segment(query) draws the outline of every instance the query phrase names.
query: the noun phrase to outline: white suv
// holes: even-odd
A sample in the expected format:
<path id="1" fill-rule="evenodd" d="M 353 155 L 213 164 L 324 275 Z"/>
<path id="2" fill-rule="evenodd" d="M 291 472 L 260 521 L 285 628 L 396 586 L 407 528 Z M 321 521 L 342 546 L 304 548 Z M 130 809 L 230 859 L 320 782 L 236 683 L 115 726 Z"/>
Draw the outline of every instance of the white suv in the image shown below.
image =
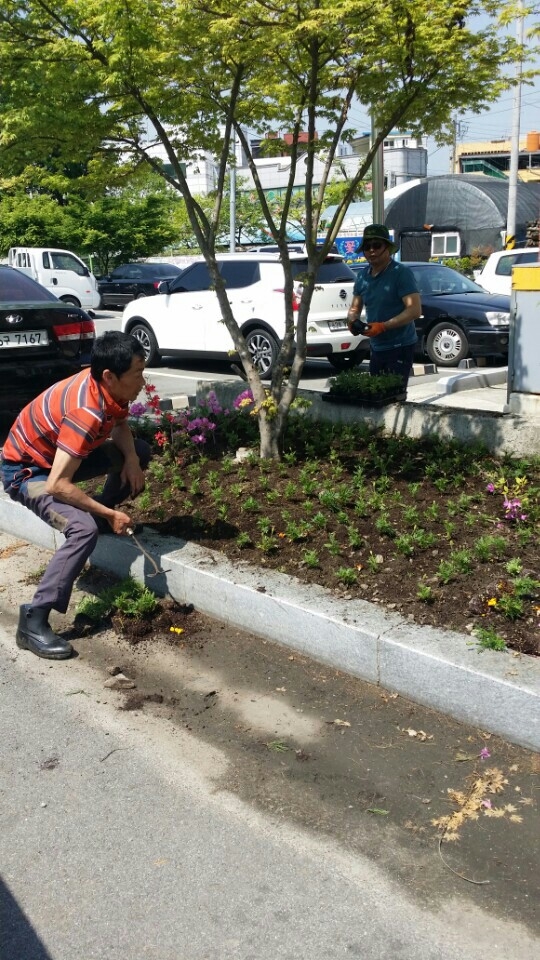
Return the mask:
<path id="1" fill-rule="evenodd" d="M 230 356 L 234 344 L 224 323 L 216 294 L 211 288 L 211 281 L 206 263 L 200 259 L 186 268 L 178 277 L 160 284 L 159 296 L 141 298 L 128 304 L 123 313 L 122 330 L 132 333 L 144 346 L 148 365 L 155 365 L 163 355 L 200 357 L 201 353 L 220 358 Z M 285 332 L 284 280 L 283 268 L 277 253 L 220 254 L 217 258 L 226 287 L 234 316 L 245 338 L 253 361 L 262 376 L 269 379 L 277 358 L 280 342 Z M 352 297 L 355 275 L 339 256 L 329 255 L 319 268 L 307 323 L 307 357 L 326 357 L 338 369 L 359 362 L 363 356 L 359 344 L 367 342 L 365 337 L 350 335 L 347 325 L 347 313 Z M 294 278 L 294 307 L 298 308 L 302 287 L 302 276 L 307 270 L 307 257 L 299 253 L 291 253 L 290 259 Z"/>
<path id="2" fill-rule="evenodd" d="M 491 254 L 481 270 L 475 273 L 475 281 L 491 294 L 504 294 L 510 296 L 512 292 L 512 270 L 514 266 L 538 262 L 540 258 L 540 248 L 536 247 L 523 248 L 499 251 Z"/>

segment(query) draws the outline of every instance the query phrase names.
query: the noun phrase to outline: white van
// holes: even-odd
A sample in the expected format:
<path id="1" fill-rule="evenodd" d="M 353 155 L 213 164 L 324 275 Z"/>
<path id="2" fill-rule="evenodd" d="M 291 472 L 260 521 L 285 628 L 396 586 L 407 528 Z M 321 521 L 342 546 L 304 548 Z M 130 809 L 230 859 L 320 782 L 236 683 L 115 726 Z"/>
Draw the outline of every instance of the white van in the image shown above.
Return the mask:
<path id="1" fill-rule="evenodd" d="M 8 264 L 29 276 L 45 287 L 59 299 L 66 303 L 86 309 L 99 308 L 100 298 L 96 279 L 80 258 L 70 251 L 52 248 L 26 247 L 12 247 L 8 254 Z"/>

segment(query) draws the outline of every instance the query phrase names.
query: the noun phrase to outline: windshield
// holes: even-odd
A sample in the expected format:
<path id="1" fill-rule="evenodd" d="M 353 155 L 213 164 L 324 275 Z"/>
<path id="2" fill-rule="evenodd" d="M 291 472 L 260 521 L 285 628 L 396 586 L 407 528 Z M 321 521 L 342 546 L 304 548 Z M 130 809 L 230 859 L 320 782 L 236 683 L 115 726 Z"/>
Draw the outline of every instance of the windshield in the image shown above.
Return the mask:
<path id="1" fill-rule="evenodd" d="M 445 266 L 411 265 L 410 267 L 416 280 L 421 295 L 435 295 L 469 293 L 486 293 L 483 288 L 459 272 Z"/>
<path id="2" fill-rule="evenodd" d="M 32 279 L 16 269 L 6 266 L 0 266 L 0 302 L 21 302 L 53 301 L 58 302 L 58 298 L 53 295 L 44 287 Z"/>
<path id="3" fill-rule="evenodd" d="M 331 258 L 323 262 L 319 267 L 316 276 L 316 284 L 323 284 L 342 283 L 345 282 L 354 283 L 356 277 L 347 264 L 336 258 Z M 293 279 L 297 279 L 301 280 L 306 275 L 308 267 L 308 261 L 307 260 L 291 260 L 291 268 Z"/>

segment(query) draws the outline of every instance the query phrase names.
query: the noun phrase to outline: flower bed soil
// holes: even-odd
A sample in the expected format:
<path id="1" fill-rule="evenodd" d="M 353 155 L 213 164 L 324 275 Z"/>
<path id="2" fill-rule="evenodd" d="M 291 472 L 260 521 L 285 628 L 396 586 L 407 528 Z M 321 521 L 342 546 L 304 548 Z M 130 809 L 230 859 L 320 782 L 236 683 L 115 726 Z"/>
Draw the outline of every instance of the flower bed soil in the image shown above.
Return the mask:
<path id="1" fill-rule="evenodd" d="M 399 613 L 417 623 L 468 633 L 472 648 L 482 651 L 472 631 L 478 628 L 495 632 L 513 652 L 537 656 L 540 651 L 540 595 L 537 586 L 516 601 L 515 574 L 540 580 L 540 550 L 532 519 L 507 519 L 500 490 L 489 494 L 487 480 L 502 466 L 488 456 L 480 468 L 475 455 L 463 453 L 454 459 L 454 472 L 450 475 L 447 461 L 427 478 L 421 445 L 407 447 L 399 467 L 390 471 L 383 465 L 384 441 L 380 439 L 369 450 L 324 460 L 289 462 L 261 461 L 253 455 L 243 462 L 207 457 L 175 463 L 157 456 L 148 473 L 146 494 L 124 507 L 134 522 L 152 526 L 160 535 L 179 537 L 224 553 L 230 560 L 270 568 L 329 589 L 344 599 L 362 598 Z M 529 474 L 529 502 L 537 504 L 540 469 L 535 465 L 536 475 Z M 358 484 L 358 467 L 362 467 L 363 478 Z M 517 614 L 514 599 L 522 611 Z"/>

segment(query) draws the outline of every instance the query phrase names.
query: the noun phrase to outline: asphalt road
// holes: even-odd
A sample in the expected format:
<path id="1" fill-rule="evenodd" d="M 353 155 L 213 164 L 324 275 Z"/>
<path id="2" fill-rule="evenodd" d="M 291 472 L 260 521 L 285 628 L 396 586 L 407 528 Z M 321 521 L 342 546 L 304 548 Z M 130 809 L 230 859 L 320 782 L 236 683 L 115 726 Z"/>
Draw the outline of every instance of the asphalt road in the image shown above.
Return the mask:
<path id="1" fill-rule="evenodd" d="M 13 641 L 18 603 L 32 597 L 32 577 L 48 553 L 0 535 L 0 956 L 5 960 L 344 960 L 349 957 L 364 960 L 531 960 L 538 955 L 533 919 L 534 821 L 532 808 L 523 807 L 523 825 L 491 833 L 480 822 L 448 857 L 463 865 L 454 873 L 440 863 L 435 842 L 412 834 L 404 845 L 389 795 L 361 796 L 377 768 L 385 792 L 402 777 L 408 801 L 429 824 L 429 805 L 471 772 L 451 759 L 461 737 L 478 754 L 475 732 L 427 714 L 387 697 L 358 681 L 333 679 L 332 672 L 304 659 L 291 666 L 288 655 L 248 636 L 214 632 L 185 653 L 156 648 L 128 650 L 111 637 L 98 634 L 75 643 L 79 656 L 52 664 L 17 649 Z M 121 708 L 123 695 L 104 687 L 108 665 L 120 663 L 137 681 L 138 691 L 162 689 L 164 706 L 131 712 Z M 490 739 L 493 761 L 519 768 L 521 788 L 534 789 L 536 775 L 523 773 L 531 755 Z M 301 764 L 293 754 L 264 751 L 255 777 L 252 763 L 265 741 L 277 737 L 306 745 Z M 310 765 L 321 762 L 334 715 L 342 716 L 344 696 L 352 712 L 350 729 L 330 733 L 327 764 L 309 786 Z M 435 738 L 423 744 L 395 732 L 408 718 Z M 335 769 L 335 756 L 348 757 L 354 744 L 357 759 L 348 776 Z M 363 807 L 384 805 L 389 816 L 372 822 Z M 209 687 L 217 706 L 204 712 Z M 435 764 L 440 771 L 438 788 L 430 781 Z M 375 732 L 382 720 L 385 732 L 382 740 Z M 333 821 L 343 827 L 334 838 Z"/>

